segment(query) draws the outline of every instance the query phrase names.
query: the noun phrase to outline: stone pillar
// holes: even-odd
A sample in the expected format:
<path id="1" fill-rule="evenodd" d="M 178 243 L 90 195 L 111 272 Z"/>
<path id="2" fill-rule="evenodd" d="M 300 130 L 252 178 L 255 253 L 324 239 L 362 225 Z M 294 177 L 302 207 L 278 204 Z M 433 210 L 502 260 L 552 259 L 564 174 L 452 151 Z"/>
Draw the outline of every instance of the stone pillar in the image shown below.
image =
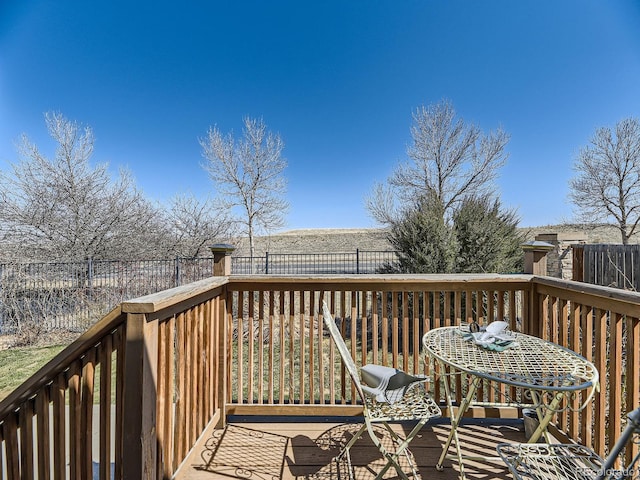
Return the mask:
<path id="1" fill-rule="evenodd" d="M 535 240 L 545 242 L 552 244 L 554 248 L 547 256 L 547 275 L 550 276 L 563 279 L 573 279 L 573 251 L 576 244 L 582 244 L 586 243 L 587 237 L 583 232 L 573 231 L 567 232 L 553 233 L 543 233 L 535 236 Z"/>
<path id="2" fill-rule="evenodd" d="M 214 259 L 213 276 L 227 276 L 231 275 L 231 255 L 235 248 L 233 245 L 225 244 L 215 244 L 210 247 Z"/>
<path id="3" fill-rule="evenodd" d="M 522 246 L 524 253 L 524 273 L 545 276 L 547 275 L 547 254 L 554 249 L 553 245 L 549 243 L 535 240 L 524 243 Z"/>

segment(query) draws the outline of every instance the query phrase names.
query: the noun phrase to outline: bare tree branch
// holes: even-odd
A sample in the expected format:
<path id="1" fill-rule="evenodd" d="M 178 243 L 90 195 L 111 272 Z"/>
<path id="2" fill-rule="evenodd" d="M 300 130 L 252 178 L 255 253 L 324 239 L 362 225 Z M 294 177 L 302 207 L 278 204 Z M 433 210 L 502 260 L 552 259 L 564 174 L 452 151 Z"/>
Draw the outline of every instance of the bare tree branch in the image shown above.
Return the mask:
<path id="1" fill-rule="evenodd" d="M 494 190 L 494 181 L 497 177 L 499 168 L 504 165 L 508 156 L 505 150 L 510 135 L 499 129 L 485 136 L 479 128 L 456 117 L 456 113 L 451 103 L 446 100 L 427 107 L 422 106 L 414 112 L 411 133 L 413 141 L 407 152 L 410 161 L 399 165 L 387 181 L 389 189 L 383 197 L 377 186 L 372 196 L 366 199 L 366 204 L 372 217 L 381 224 L 390 226 L 403 205 L 410 205 L 418 198 L 435 198 L 442 206 L 443 215 L 449 217 L 456 205 L 469 196 L 491 194 Z"/>
<path id="2" fill-rule="evenodd" d="M 250 256 L 254 256 L 254 238 L 261 230 L 268 231 L 283 227 L 288 204 L 284 197 L 286 190 L 286 182 L 284 171 L 287 165 L 282 155 L 284 144 L 279 135 L 268 132 L 264 121 L 245 117 L 244 121 L 243 136 L 237 142 L 231 134 L 223 135 L 217 127 L 210 128 L 206 136 L 200 143 L 206 162 L 203 166 L 216 186 L 222 202 L 226 207 L 239 209 L 242 213 L 237 220 L 242 232 L 248 236 L 250 247 Z"/>
<path id="3" fill-rule="evenodd" d="M 70 121 L 58 113 L 49 113 L 44 116 L 48 132 L 57 145 L 54 157 L 50 159 L 41 154 L 37 146 L 24 134 L 18 150 L 20 161 L 11 165 L 11 171 L 0 173 L 3 189 L 0 199 L 0 224 L 4 240 L 14 247 L 14 252 L 24 257 L 48 260 L 83 260 L 87 258 L 109 258 L 145 255 L 155 251 L 157 245 L 150 240 L 161 230 L 158 209 L 149 202 L 136 187 L 132 175 L 122 170 L 114 181 L 109 174 L 107 164 L 89 165 L 95 143 L 91 129 Z"/>
<path id="4" fill-rule="evenodd" d="M 167 214 L 167 222 L 169 226 L 172 241 L 171 250 L 176 256 L 194 258 L 207 253 L 207 248 L 210 244 L 222 241 L 226 243 L 234 236 L 233 225 L 227 210 L 217 205 L 210 198 L 200 201 L 191 195 L 184 194 L 174 197 L 171 201 L 170 208 Z"/>
<path id="5" fill-rule="evenodd" d="M 640 136 L 640 122 L 634 118 L 628 118 L 617 123 L 614 131 L 607 127 L 597 129 L 589 144 L 580 150 L 574 162 L 575 177 L 571 179 L 569 196 L 575 207 L 575 214 L 579 221 L 587 223 L 595 223 L 612 220 L 617 224 L 623 244 L 628 244 L 630 238 L 635 232 L 640 220 Z"/>

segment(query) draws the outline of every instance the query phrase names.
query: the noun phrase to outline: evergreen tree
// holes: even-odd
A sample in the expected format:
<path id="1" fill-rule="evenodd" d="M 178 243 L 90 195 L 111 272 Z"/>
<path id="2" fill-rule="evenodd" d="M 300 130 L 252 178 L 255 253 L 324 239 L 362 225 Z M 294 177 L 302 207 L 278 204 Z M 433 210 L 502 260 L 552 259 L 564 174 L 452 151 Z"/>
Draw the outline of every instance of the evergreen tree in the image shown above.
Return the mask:
<path id="1" fill-rule="evenodd" d="M 455 255 L 455 240 L 443 219 L 442 204 L 434 197 L 420 199 L 413 208 L 408 209 L 399 221 L 394 224 L 389 233 L 389 240 L 391 244 L 398 253 L 398 261 L 384 270 L 389 273 L 443 273 L 453 270 Z"/>
<path id="2" fill-rule="evenodd" d="M 453 228 L 457 246 L 457 255 L 455 263 L 455 271 L 459 273 L 508 273 L 521 272 L 523 267 L 523 258 L 521 245 L 524 240 L 522 234 L 518 232 L 518 219 L 514 210 L 503 210 L 498 199 L 493 199 L 487 195 L 475 197 L 467 197 L 455 212 L 453 218 Z"/>
<path id="3" fill-rule="evenodd" d="M 398 261 L 384 268 L 382 272 L 391 273 L 506 273 L 522 272 L 523 259 L 521 244 L 524 239 L 518 231 L 518 219 L 515 212 L 501 208 L 499 200 L 487 195 L 473 197 L 467 197 L 454 212 L 451 224 L 446 223 L 443 218 L 442 206 L 435 196 L 420 199 L 413 208 L 405 210 L 398 221 L 394 222 L 389 231 L 389 241 L 398 253 Z"/>

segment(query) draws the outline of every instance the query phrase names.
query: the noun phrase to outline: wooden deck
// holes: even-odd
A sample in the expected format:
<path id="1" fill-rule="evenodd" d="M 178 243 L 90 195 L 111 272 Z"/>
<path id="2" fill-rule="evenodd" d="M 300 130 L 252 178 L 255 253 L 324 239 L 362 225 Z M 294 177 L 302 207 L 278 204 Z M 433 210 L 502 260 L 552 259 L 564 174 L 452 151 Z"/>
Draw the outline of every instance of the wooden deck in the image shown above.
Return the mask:
<path id="1" fill-rule="evenodd" d="M 228 424 L 224 430 L 207 430 L 177 473 L 176 480 L 209 480 L 234 478 L 271 480 L 280 479 L 326 479 L 349 478 L 345 465 L 338 466 L 332 459 L 359 428 L 358 423 L 301 423 L 305 420 L 282 423 L 241 421 Z M 411 445 L 411 451 L 418 464 L 420 476 L 424 479 L 441 480 L 454 480 L 458 478 L 458 467 L 456 462 L 446 461 L 444 472 L 438 472 L 434 467 L 450 429 L 449 423 L 441 421 L 426 426 L 414 439 Z M 482 422 L 473 421 L 459 430 L 465 452 L 471 455 L 496 455 L 495 445 L 502 441 L 525 441 L 522 423 L 491 420 Z M 354 468 L 354 478 L 361 480 L 372 478 L 384 463 L 381 455 L 365 433 L 352 449 L 352 461 Z M 485 462 L 469 462 L 464 465 L 468 480 L 508 479 L 512 476 L 499 461 Z M 400 433 L 410 425 L 394 425 Z M 387 473 L 386 478 L 396 478 L 395 469 Z"/>

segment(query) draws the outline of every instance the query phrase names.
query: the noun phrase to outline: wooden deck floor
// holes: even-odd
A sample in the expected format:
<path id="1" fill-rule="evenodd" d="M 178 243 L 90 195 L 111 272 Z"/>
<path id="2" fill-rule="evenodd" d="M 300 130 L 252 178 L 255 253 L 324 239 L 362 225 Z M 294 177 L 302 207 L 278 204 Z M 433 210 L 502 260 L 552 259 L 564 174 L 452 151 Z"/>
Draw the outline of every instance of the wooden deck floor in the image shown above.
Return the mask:
<path id="1" fill-rule="evenodd" d="M 289 422 L 285 423 L 257 422 L 243 422 L 229 423 L 225 430 L 212 430 L 205 433 L 176 476 L 176 480 L 210 480 L 236 478 L 273 480 L 278 479 L 326 479 L 349 478 L 344 466 L 338 466 L 332 460 L 346 442 L 360 428 L 358 423 L 311 423 Z M 444 472 L 438 472 L 434 467 L 450 429 L 449 424 L 444 422 L 426 426 L 412 441 L 411 450 L 423 479 L 440 480 L 454 480 L 458 478 L 459 472 L 456 462 L 446 461 Z M 485 422 L 468 424 L 459 430 L 465 452 L 471 455 L 495 455 L 495 445 L 501 441 L 524 441 L 523 424 L 515 422 L 494 421 L 490 423 Z M 384 463 L 381 455 L 365 433 L 352 449 L 352 459 L 355 479 L 362 480 L 373 478 Z M 466 477 L 470 480 L 507 479 L 512 477 L 499 461 L 486 462 L 465 462 Z M 410 425 L 395 425 L 399 432 L 410 430 Z M 395 469 L 387 473 L 386 478 L 396 478 Z"/>

